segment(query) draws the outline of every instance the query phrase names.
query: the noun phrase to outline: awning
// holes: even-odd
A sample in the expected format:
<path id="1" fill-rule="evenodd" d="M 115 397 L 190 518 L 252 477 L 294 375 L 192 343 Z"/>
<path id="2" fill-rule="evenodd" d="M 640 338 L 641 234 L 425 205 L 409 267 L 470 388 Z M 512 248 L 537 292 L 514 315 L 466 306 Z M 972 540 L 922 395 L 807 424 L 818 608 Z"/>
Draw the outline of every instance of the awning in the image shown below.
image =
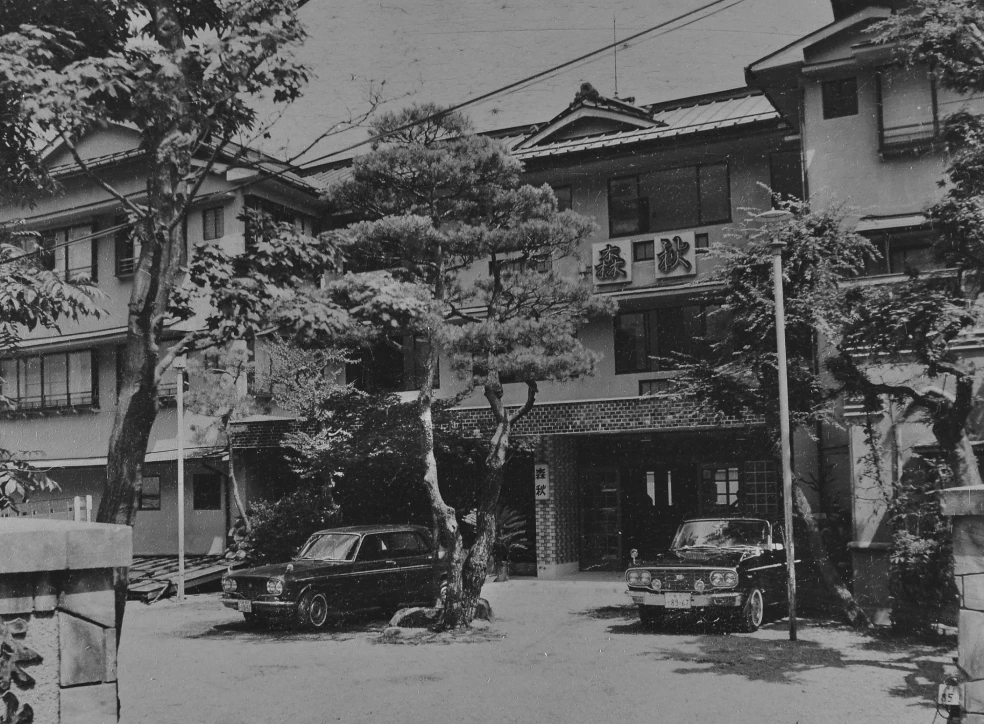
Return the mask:
<path id="1" fill-rule="evenodd" d="M 874 232 L 922 228 L 929 226 L 929 222 L 924 214 L 908 214 L 904 215 L 884 216 L 871 216 L 861 218 L 854 230 L 857 233 L 870 233 Z"/>
<path id="2" fill-rule="evenodd" d="M 35 467 L 47 469 L 56 468 L 105 467 L 108 461 L 106 456 L 95 457 L 28 460 L 24 461 Z M 220 448 L 212 447 L 185 448 L 185 459 L 197 459 L 207 457 L 224 455 L 225 450 Z M 147 453 L 144 460 L 145 464 L 177 461 L 177 449 L 157 451 Z"/>

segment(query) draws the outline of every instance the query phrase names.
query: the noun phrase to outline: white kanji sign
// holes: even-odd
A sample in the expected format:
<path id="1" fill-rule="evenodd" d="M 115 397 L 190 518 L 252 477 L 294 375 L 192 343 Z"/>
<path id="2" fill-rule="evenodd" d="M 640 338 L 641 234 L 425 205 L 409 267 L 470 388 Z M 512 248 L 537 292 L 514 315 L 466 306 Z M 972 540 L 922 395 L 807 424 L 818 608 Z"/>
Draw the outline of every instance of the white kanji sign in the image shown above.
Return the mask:
<path id="1" fill-rule="evenodd" d="M 551 498 L 550 480 L 549 473 L 549 466 L 546 464 L 536 464 L 534 467 L 534 491 L 536 500 L 547 500 Z"/>

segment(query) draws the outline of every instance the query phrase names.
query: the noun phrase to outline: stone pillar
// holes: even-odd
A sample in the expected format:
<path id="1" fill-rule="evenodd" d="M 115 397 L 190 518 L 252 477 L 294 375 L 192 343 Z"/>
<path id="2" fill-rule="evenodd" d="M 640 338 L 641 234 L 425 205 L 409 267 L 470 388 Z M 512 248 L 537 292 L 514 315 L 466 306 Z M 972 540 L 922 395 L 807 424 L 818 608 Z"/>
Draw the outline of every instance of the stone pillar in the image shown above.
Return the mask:
<path id="1" fill-rule="evenodd" d="M 536 536 L 537 576 L 541 578 L 552 579 L 575 573 L 579 570 L 577 503 L 578 489 L 576 471 L 576 438 L 544 434 L 540 439 L 536 454 L 536 462 L 549 464 L 551 484 L 551 499 L 536 501 Z"/>
<path id="2" fill-rule="evenodd" d="M 115 724 L 117 720 L 117 637 L 112 569 L 130 567 L 132 560 L 131 528 L 126 526 L 39 519 L 13 518 L 0 521 L 0 693 L 7 711 L 15 711 L 11 724 L 33 721 L 39 724 Z"/>
<path id="3" fill-rule="evenodd" d="M 941 492 L 942 513 L 952 518 L 954 571 L 960 596 L 958 639 L 958 665 L 967 682 L 962 685 L 963 724 L 984 724 L 984 486 L 948 488 Z"/>

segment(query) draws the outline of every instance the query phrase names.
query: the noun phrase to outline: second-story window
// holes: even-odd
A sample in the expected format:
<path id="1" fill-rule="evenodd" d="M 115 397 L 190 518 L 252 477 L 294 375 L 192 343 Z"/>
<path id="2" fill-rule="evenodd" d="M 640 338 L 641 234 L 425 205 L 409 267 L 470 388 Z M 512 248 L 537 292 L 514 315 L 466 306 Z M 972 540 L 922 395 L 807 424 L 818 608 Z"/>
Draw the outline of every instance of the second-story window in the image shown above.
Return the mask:
<path id="1" fill-rule="evenodd" d="M 95 282 L 98 277 L 97 271 L 96 240 L 93 236 L 94 226 L 86 224 L 51 230 L 43 233 L 41 243 L 42 251 L 40 259 L 45 268 L 53 271 L 61 278 L 70 281 L 85 279 Z"/>
<path id="2" fill-rule="evenodd" d="M 86 350 L 62 352 L 0 360 L 0 392 L 12 409 L 28 411 L 33 410 L 47 410 L 72 407 L 98 407 L 98 357 L 97 350 Z"/>
<path id="3" fill-rule="evenodd" d="M 128 276 L 135 272 L 140 253 L 140 244 L 133 228 L 121 228 L 114 233 L 115 257 L 115 272 L 117 276 Z M 126 223 L 126 217 L 117 217 L 114 221 L 114 226 L 119 226 Z"/>
<path id="4" fill-rule="evenodd" d="M 801 158 L 799 150 L 789 150 L 770 153 L 770 186 L 773 196 L 773 207 L 778 201 L 795 199 L 802 200 L 805 196 L 804 189 Z"/>
<path id="5" fill-rule="evenodd" d="M 418 389 L 423 380 L 429 348 L 428 344 L 422 339 L 407 335 L 394 337 L 390 343 L 379 344 L 362 353 L 357 361 L 346 366 L 346 384 L 353 384 L 359 389 L 371 392 L 387 392 L 410 391 Z M 435 387 L 439 386 L 440 373 L 438 369 L 435 375 Z"/>
<path id="6" fill-rule="evenodd" d="M 828 119 L 856 115 L 858 111 L 858 91 L 856 78 L 850 77 L 822 81 L 821 88 L 823 118 Z"/>
<path id="7" fill-rule="evenodd" d="M 867 261 L 864 276 L 891 275 L 905 274 L 911 271 L 926 271 L 945 268 L 945 264 L 936 258 L 932 235 L 924 231 L 912 231 L 873 235 L 869 238 L 881 255 L 881 258 Z"/>
<path id="8" fill-rule="evenodd" d="M 562 212 L 572 209 L 572 189 L 571 185 L 564 185 L 562 186 L 554 186 L 552 189 L 556 197 L 558 210 Z"/>
<path id="9" fill-rule="evenodd" d="M 645 232 L 649 230 L 648 222 L 649 216 L 648 200 L 640 195 L 639 175 L 612 179 L 609 183 L 609 221 L 610 233 L 612 237 Z"/>
<path id="10" fill-rule="evenodd" d="M 714 307 L 699 305 L 686 305 L 633 312 L 626 312 L 616 315 L 614 325 L 614 354 L 616 374 L 677 369 L 679 365 L 679 355 L 696 355 L 702 338 L 714 335 L 714 327 L 721 322 L 709 314 Z"/>
<path id="11" fill-rule="evenodd" d="M 729 169 L 727 163 L 715 163 L 663 169 L 635 176 L 612 179 L 609 185 L 610 233 L 612 237 L 651 231 L 666 231 L 727 222 L 731 220 L 731 207 Z"/>
<path id="12" fill-rule="evenodd" d="M 224 206 L 215 206 L 203 209 L 202 214 L 203 238 L 206 241 L 217 239 L 224 236 Z"/>

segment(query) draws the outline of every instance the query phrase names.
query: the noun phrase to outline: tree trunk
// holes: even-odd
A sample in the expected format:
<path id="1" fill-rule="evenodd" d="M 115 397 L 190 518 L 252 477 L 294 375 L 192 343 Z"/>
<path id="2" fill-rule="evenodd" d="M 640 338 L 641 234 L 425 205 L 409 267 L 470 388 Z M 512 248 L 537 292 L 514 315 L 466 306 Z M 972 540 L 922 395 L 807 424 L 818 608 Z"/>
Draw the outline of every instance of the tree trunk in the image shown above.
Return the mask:
<path id="1" fill-rule="evenodd" d="M 807 538 L 812 555 L 818 566 L 827 588 L 836 595 L 843 611 L 851 625 L 857 628 L 867 627 L 870 623 L 869 618 L 846 587 L 830 559 L 825 547 L 808 498 L 798 484 L 794 483 L 793 490 L 796 505 L 805 523 Z"/>
<path id="2" fill-rule="evenodd" d="M 247 513 L 245 505 L 239 488 L 234 465 L 234 455 L 231 438 L 228 445 L 229 467 L 229 475 L 234 498 L 241 517 L 243 520 L 247 533 L 252 532 L 252 525 Z"/>
<path id="3" fill-rule="evenodd" d="M 492 552 L 496 534 L 496 522 L 494 512 L 501 491 L 505 461 L 510 439 L 511 425 L 510 421 L 503 411 L 492 438 L 490 449 L 485 461 L 484 485 L 476 517 L 476 539 L 466 559 L 463 574 L 463 599 L 473 613 L 488 574 L 488 565 Z"/>

